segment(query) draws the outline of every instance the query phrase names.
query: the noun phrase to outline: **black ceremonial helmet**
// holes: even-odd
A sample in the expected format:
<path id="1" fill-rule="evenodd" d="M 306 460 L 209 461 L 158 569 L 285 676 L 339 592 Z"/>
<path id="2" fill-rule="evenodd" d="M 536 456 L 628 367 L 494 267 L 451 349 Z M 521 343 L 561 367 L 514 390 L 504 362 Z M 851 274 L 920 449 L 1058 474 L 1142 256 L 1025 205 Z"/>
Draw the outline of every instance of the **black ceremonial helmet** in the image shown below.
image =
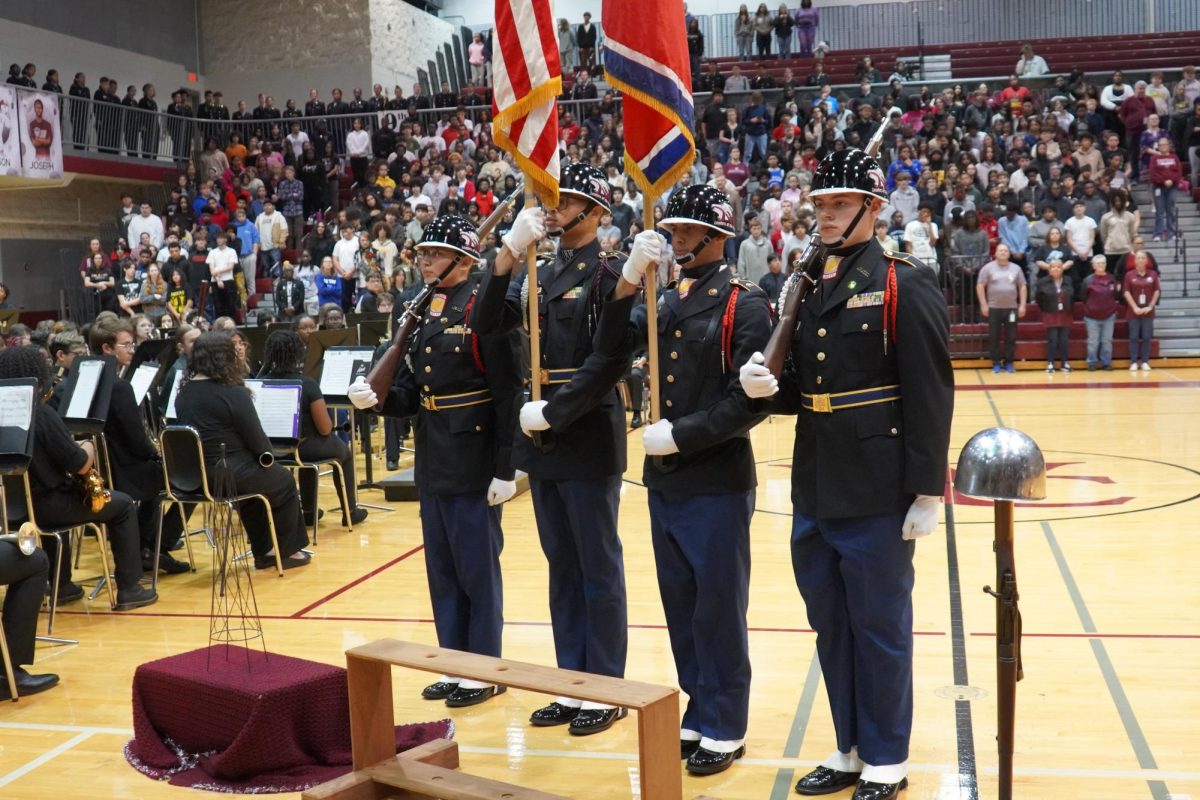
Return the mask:
<path id="1" fill-rule="evenodd" d="M 450 249 L 475 261 L 480 260 L 480 241 L 475 226 L 467 219 L 454 215 L 444 215 L 438 217 L 425 228 L 421 242 L 416 245 L 416 249 L 442 247 Z"/>
<path id="2" fill-rule="evenodd" d="M 572 220 L 561 229 L 547 231 L 551 236 L 560 236 L 578 224 L 591 212 L 593 207 L 600 206 L 606 211 L 611 211 L 611 188 L 601 170 L 591 164 L 573 163 L 565 166 L 560 170 L 559 191 L 560 195 L 571 195 L 587 201 L 588 205 Z"/>
<path id="3" fill-rule="evenodd" d="M 821 241 L 828 247 L 837 247 L 844 243 L 846 237 L 859 223 L 862 217 L 869 210 L 871 198 L 879 198 L 886 202 L 889 198 L 884 174 L 877 160 L 860 149 L 850 148 L 830 153 L 823 159 L 812 179 L 810 197 L 840 193 L 855 193 L 863 196 L 863 205 L 846 230 L 835 241 Z"/>
<path id="4" fill-rule="evenodd" d="M 707 228 L 707 233 L 691 252 L 676 257 L 676 263 L 683 265 L 689 263 L 713 241 L 714 235 L 735 235 L 733 208 L 724 192 L 705 184 L 688 186 L 672 194 L 667 206 L 665 215 L 658 225 L 669 230 L 675 224 L 696 224 Z"/>

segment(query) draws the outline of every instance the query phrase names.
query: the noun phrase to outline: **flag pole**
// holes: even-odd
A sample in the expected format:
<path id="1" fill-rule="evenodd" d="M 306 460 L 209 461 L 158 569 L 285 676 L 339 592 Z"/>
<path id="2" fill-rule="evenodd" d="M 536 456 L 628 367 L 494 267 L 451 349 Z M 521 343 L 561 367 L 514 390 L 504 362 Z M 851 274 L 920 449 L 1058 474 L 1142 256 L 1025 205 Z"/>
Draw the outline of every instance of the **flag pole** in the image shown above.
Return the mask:
<path id="1" fill-rule="evenodd" d="M 649 420 L 652 423 L 661 420 L 661 405 L 659 361 L 659 342 L 657 328 L 657 272 L 659 265 L 656 261 L 647 269 L 645 277 L 645 298 L 648 339 L 647 364 L 650 390 Z M 643 229 L 651 231 L 655 229 L 654 223 L 653 206 L 648 195 L 643 192 Z"/>
<path id="2" fill-rule="evenodd" d="M 531 400 L 536 402 L 542 399 L 540 324 L 540 296 L 536 258 L 537 254 L 537 243 L 529 245 L 526 254 L 526 276 L 528 303 L 528 326 L 530 345 Z M 536 207 L 536 201 L 531 193 L 526 199 L 524 209 Z"/>

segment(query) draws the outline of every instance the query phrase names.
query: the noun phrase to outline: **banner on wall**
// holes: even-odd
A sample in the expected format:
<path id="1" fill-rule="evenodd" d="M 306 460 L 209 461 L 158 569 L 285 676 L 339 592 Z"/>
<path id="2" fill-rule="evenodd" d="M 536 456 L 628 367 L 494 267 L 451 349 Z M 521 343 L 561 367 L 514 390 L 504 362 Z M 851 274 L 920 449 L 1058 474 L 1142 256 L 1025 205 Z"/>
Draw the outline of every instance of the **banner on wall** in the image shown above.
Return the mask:
<path id="1" fill-rule="evenodd" d="M 16 90 L 7 86 L 0 86 L 0 176 L 20 176 L 22 172 Z"/>
<path id="2" fill-rule="evenodd" d="M 64 177 L 61 128 L 59 113 L 59 97 L 56 93 L 40 92 L 22 92 L 19 100 L 21 112 L 20 121 L 21 160 L 24 177 L 54 179 Z"/>

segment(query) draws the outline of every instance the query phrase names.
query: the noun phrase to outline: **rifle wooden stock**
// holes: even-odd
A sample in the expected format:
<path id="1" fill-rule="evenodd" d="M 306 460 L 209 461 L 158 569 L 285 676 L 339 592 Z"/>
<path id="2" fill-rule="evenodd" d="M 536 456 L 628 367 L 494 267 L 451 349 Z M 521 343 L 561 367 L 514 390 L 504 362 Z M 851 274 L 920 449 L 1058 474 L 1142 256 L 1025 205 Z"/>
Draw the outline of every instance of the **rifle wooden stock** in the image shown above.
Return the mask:
<path id="1" fill-rule="evenodd" d="M 402 363 L 408 342 L 425 312 L 431 303 L 436 290 L 441 283 L 458 264 L 456 258 L 439 276 L 429 283 L 407 304 L 392 338 L 392 344 L 373 366 L 366 379 L 379 401 L 377 409 L 384 403 Z M 517 185 L 511 194 L 496 207 L 492 213 L 476 230 L 481 242 L 495 228 L 523 190 L 523 182 Z"/>
<path id="2" fill-rule="evenodd" d="M 995 502 L 995 536 L 994 543 L 998 588 L 984 587 L 984 591 L 995 598 L 997 633 L 996 646 L 997 668 L 997 699 L 999 772 L 998 797 L 1002 800 L 1011 800 L 1014 749 L 1016 684 L 1023 676 L 1020 653 L 1021 639 L 1021 627 L 1015 566 L 1013 531 L 1013 501 L 999 500 Z"/>
<path id="3" fill-rule="evenodd" d="M 779 319 L 763 352 L 766 366 L 777 379 L 781 377 L 798 323 L 799 312 L 801 305 L 820 279 L 817 273 L 822 269 L 825 258 L 825 248 L 820 243 L 818 235 L 814 234 L 781 293 L 784 299 L 783 305 L 779 313 Z"/>

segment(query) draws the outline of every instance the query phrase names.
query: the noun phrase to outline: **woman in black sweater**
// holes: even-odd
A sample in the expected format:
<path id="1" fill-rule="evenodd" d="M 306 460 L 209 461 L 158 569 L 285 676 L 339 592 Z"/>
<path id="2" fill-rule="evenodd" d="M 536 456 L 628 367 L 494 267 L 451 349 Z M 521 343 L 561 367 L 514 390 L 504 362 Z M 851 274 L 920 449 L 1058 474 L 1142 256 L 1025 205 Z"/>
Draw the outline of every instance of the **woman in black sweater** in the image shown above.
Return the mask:
<path id="1" fill-rule="evenodd" d="M 259 457 L 272 451 L 272 447 L 261 426 L 250 395 L 243 382 L 243 363 L 236 352 L 229 332 L 211 332 L 200 335 L 193 346 L 187 380 L 175 401 L 179 423 L 197 428 L 204 447 L 207 468 L 214 479 L 216 464 L 224 454 L 237 494 L 251 493 L 264 495 L 270 504 L 284 569 L 306 565 L 311 558 L 301 550 L 308 542 L 302 519 L 297 487 L 289 471 L 278 465 L 263 467 Z M 244 502 L 239 509 L 258 570 L 275 567 L 274 551 L 263 506 L 258 500 Z"/>
<path id="2" fill-rule="evenodd" d="M 343 511 L 343 526 L 347 525 L 347 512 L 350 523 L 357 524 L 367 518 L 367 510 L 358 506 L 356 500 L 356 479 L 353 461 L 349 447 L 333 434 L 333 424 L 317 381 L 302 373 L 306 344 L 294 330 L 279 329 L 271 332 L 266 341 L 261 376 L 270 379 L 292 380 L 302 385 L 299 456 L 305 461 L 315 461 L 334 457 L 340 462 L 347 486 L 349 500 L 343 495 L 341 481 L 334 481 Z M 311 525 L 317 505 L 318 473 L 307 469 L 299 472 L 301 498 L 306 525 Z"/>

